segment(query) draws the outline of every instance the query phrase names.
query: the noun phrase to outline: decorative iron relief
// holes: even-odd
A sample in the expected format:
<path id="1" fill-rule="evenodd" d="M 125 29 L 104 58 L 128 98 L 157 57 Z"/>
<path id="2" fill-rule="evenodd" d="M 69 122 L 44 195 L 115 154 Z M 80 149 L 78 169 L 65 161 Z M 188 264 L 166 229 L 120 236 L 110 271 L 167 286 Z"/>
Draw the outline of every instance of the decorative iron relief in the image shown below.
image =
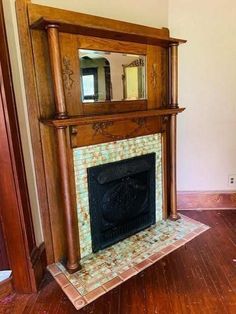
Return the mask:
<path id="1" fill-rule="evenodd" d="M 64 83 L 65 85 L 65 89 L 68 95 L 71 95 L 71 91 L 74 81 L 72 78 L 72 77 L 74 73 L 71 68 L 71 63 L 70 59 L 66 56 L 64 56 L 63 59 L 63 67 L 62 71 Z"/>
<path id="2" fill-rule="evenodd" d="M 94 135 L 92 136 L 95 136 L 99 134 L 102 135 L 107 138 L 114 141 L 130 138 L 136 135 L 140 128 L 148 130 L 149 132 L 153 132 L 151 130 L 149 131 L 147 127 L 147 119 L 145 118 L 137 118 L 130 121 L 134 122 L 137 126 L 132 131 L 124 135 L 116 135 L 109 132 L 108 128 L 114 124 L 112 121 L 101 122 L 97 122 L 93 123 L 92 127 L 94 131 Z"/>

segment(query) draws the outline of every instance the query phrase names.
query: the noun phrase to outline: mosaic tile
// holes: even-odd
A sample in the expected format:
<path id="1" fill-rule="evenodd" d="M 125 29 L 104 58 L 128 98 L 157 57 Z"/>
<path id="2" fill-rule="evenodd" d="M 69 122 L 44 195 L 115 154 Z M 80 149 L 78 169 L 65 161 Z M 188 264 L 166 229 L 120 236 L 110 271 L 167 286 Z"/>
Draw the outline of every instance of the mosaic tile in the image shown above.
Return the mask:
<path id="1" fill-rule="evenodd" d="M 107 290 L 112 286 L 114 286 L 120 282 L 117 277 L 124 281 L 136 274 L 138 272 L 149 266 L 162 257 L 185 243 L 191 239 L 209 228 L 209 227 L 193 220 L 188 220 L 182 215 L 182 219 L 175 222 L 167 220 L 158 222 L 153 226 L 138 233 L 106 249 L 91 255 L 84 257 L 81 261 L 82 269 L 74 274 L 69 274 L 61 263 L 48 266 L 49 271 L 53 274 L 61 286 L 68 286 L 66 279 L 72 284 L 74 289 L 69 289 L 65 291 L 68 296 L 68 291 L 71 291 L 69 296 L 74 298 L 78 297 L 75 292 L 76 289 L 79 295 L 86 298 L 87 302 L 91 301 L 97 293 L 89 294 L 94 291 L 99 291 L 103 294 L 104 290 L 96 290 L 102 286 Z M 62 273 L 64 277 L 58 280 Z"/>
<path id="2" fill-rule="evenodd" d="M 163 257 L 208 229 L 209 227 L 199 222 L 181 215 L 181 219 L 175 222 L 169 220 L 156 222 L 156 224 L 108 248 L 94 254 L 90 254 L 81 260 L 82 269 L 74 274 L 69 274 L 61 263 L 49 265 L 48 269 L 76 308 L 79 309 L 133 276 L 142 271 Z"/>
<path id="3" fill-rule="evenodd" d="M 84 257 L 92 253 L 91 233 L 90 224 L 89 204 L 88 195 L 87 168 L 103 164 L 122 160 L 150 153 L 156 153 L 156 221 L 160 221 L 162 218 L 162 138 L 161 134 L 155 134 L 151 135 L 124 140 L 77 148 L 73 150 L 75 178 L 77 205 L 77 210 L 79 225 L 81 256 Z"/>

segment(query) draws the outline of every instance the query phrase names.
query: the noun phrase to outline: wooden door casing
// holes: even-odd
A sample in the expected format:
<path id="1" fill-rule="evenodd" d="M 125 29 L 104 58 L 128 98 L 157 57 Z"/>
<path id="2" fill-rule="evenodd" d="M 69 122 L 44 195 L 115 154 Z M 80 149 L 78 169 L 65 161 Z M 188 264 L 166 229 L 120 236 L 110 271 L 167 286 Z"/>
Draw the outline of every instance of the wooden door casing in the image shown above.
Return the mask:
<path id="1" fill-rule="evenodd" d="M 15 291 L 22 293 L 30 293 L 37 290 L 43 274 L 44 243 L 38 248 L 36 245 L 30 204 L 21 144 L 20 134 L 17 115 L 10 64 L 3 13 L 2 0 L 0 0 L 0 38 L 2 39 L 0 53 L 0 148 L 0 165 L 1 169 L 0 192 L 0 213 L 4 238 L 9 260 L 9 266 L 13 273 L 13 280 Z"/>

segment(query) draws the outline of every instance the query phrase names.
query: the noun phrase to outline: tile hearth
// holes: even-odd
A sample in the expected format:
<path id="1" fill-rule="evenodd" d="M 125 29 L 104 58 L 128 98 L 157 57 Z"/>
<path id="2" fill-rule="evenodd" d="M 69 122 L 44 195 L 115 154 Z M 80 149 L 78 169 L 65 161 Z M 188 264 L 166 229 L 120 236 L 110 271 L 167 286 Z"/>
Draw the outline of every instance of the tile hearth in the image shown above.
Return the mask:
<path id="1" fill-rule="evenodd" d="M 199 222 L 182 215 L 179 221 L 160 221 L 151 227 L 132 236 L 108 248 L 93 254 L 87 256 L 81 260 L 82 270 L 70 275 L 61 263 L 49 265 L 48 269 L 75 307 L 79 309 L 90 303 L 108 291 L 114 288 L 154 263 L 172 251 L 178 248 L 208 229 L 209 227 Z"/>

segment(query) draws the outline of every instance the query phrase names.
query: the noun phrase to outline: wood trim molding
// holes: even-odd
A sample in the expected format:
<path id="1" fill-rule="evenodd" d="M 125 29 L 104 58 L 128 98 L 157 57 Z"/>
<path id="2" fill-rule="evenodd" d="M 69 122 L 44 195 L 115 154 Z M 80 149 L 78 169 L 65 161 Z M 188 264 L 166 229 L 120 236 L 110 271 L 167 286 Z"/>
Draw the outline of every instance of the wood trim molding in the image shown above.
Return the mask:
<path id="1" fill-rule="evenodd" d="M 96 32 L 97 36 L 102 38 L 106 38 L 131 41 L 134 42 L 138 42 L 163 45 L 167 46 L 170 43 L 185 43 L 187 40 L 178 39 L 169 37 L 169 30 L 166 28 L 158 29 L 150 27 L 111 19 L 87 14 L 74 12 L 50 7 L 30 3 L 28 7 L 30 25 L 32 29 L 44 29 L 49 24 L 56 24 L 60 26 L 61 31 L 68 33 L 76 33 L 91 36 Z M 93 22 L 91 26 L 91 21 Z"/>
<path id="2" fill-rule="evenodd" d="M 112 122 L 119 121 L 123 121 L 133 119 L 153 117 L 161 116 L 165 116 L 179 113 L 183 112 L 186 108 L 180 108 L 172 109 L 166 108 L 168 109 L 160 109 L 144 111 L 136 111 L 127 113 L 109 114 L 104 115 L 82 116 L 74 116 L 63 119 L 41 119 L 41 122 L 47 125 L 56 127 L 57 128 L 70 126 L 91 124 L 96 122 L 98 123 L 106 121 L 110 121 Z"/>
<path id="3" fill-rule="evenodd" d="M 193 191 L 189 192 L 179 191 L 177 194 L 177 206 L 179 210 L 185 210 L 206 209 L 236 209 L 236 191 Z"/>
<path id="4" fill-rule="evenodd" d="M 43 277 L 45 273 L 47 264 L 46 255 L 45 245 L 43 241 L 38 247 L 35 247 L 31 253 L 31 264 L 34 274 L 37 285 L 36 289 L 39 285 L 40 284 Z"/>
<path id="5" fill-rule="evenodd" d="M 43 157 L 41 141 L 41 133 L 42 131 L 38 122 L 38 118 L 40 115 L 36 85 L 35 70 L 32 50 L 31 35 L 29 29 L 28 22 L 27 7 L 30 1 L 24 0 L 16 0 L 16 9 L 20 42 L 22 60 L 25 86 L 27 86 L 26 91 L 26 95 L 28 110 L 30 127 L 32 143 L 32 147 L 34 152 L 34 161 L 36 177 L 36 181 L 41 183 L 37 184 L 37 188 L 39 199 L 39 203 L 41 211 L 42 223 L 47 259 L 48 263 L 54 262 L 53 236 L 51 229 L 52 219 L 50 216 L 48 196 L 47 193 L 45 168 Z M 27 63 L 28 67 L 24 66 Z"/>
<path id="6" fill-rule="evenodd" d="M 11 72 L 2 5 L 2 1 L 0 0 L 0 36 L 2 39 L 0 53 L 0 83 L 1 87 L 0 92 L 0 159 L 1 168 L 0 195 L 1 202 L 0 211 L 3 232 L 9 260 L 9 265 L 12 271 L 14 289 L 20 293 L 30 293 L 36 291 L 41 281 L 44 267 L 42 262 L 38 262 L 33 265 L 31 255 L 37 250 L 32 219 L 31 209 L 28 192 L 20 135 Z M 36 265 L 40 265 L 42 271 L 38 272 L 36 269 Z M 43 256 L 43 249 L 41 248 L 39 256 Z"/>

